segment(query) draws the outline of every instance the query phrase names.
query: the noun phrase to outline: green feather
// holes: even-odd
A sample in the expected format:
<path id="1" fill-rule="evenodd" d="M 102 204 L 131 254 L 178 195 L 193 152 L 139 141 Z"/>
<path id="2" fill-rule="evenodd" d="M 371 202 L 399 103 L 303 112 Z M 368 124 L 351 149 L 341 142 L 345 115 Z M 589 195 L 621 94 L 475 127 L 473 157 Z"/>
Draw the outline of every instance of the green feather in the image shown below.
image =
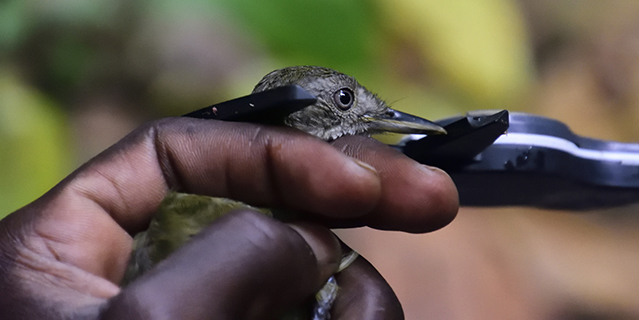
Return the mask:
<path id="1" fill-rule="evenodd" d="M 123 279 L 122 285 L 126 285 L 150 269 L 155 265 L 166 258 L 206 227 L 222 216 L 232 211 L 243 209 L 257 211 L 272 217 L 270 210 L 254 207 L 241 202 L 225 198 L 212 197 L 174 192 L 170 192 L 162 201 L 153 218 L 147 230 L 138 234 L 134 237 L 133 252 Z"/>

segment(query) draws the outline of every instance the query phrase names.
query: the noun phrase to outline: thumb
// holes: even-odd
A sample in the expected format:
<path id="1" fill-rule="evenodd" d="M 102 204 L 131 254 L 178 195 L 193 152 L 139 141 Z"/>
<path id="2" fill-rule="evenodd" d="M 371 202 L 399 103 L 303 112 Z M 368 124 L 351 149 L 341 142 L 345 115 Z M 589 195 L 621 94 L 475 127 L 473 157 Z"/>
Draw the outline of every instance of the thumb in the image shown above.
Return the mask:
<path id="1" fill-rule="evenodd" d="M 290 226 L 252 211 L 238 211 L 222 217 L 153 269 L 121 291 L 118 295 L 111 299 L 102 313 L 103 319 L 206 319 L 210 318 L 231 319 L 255 319 L 274 318 L 281 313 L 298 305 L 319 290 L 328 277 L 336 271 L 341 257 L 340 245 L 335 236 L 326 228 L 314 225 L 300 225 Z"/>

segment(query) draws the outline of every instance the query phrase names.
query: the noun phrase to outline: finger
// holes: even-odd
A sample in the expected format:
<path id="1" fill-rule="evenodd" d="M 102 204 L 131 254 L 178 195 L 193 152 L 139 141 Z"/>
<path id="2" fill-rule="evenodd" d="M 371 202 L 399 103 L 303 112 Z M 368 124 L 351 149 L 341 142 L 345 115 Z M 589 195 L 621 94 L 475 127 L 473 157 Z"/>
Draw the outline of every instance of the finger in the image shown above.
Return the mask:
<path id="1" fill-rule="evenodd" d="M 319 139 L 290 128 L 277 128 L 248 124 L 184 118 L 173 118 L 155 122 L 142 127 L 84 165 L 44 196 L 23 210 L 18 219 L 31 228 L 27 233 L 38 246 L 38 253 L 117 283 L 121 279 L 131 248 L 131 234 L 146 228 L 155 210 L 167 192 L 173 190 L 235 199 L 259 206 L 284 207 L 295 210 L 305 209 L 320 214 L 335 216 L 355 216 L 365 214 L 376 205 L 381 191 L 380 180 L 375 171 L 360 164 Z"/>
<path id="2" fill-rule="evenodd" d="M 252 211 L 233 212 L 221 218 L 172 255 L 146 274 L 132 283 L 110 301 L 103 315 L 103 319 L 169 318 L 192 319 L 264 319 L 266 314 L 270 319 L 299 304 L 314 294 L 337 268 L 341 255 L 340 244 L 329 230 L 320 226 L 298 225 L 293 229 L 282 223 Z"/>
<path id="3" fill-rule="evenodd" d="M 404 315 L 400 302 L 389 285 L 370 263 L 360 256 L 349 266 L 335 276 L 340 289 L 331 312 L 332 318 L 337 320 L 346 319 L 364 319 L 368 320 L 383 319 L 404 319 Z"/>
<path id="4" fill-rule="evenodd" d="M 442 227 L 449 223 L 456 215 L 459 205 L 457 189 L 449 176 L 442 170 L 420 164 L 401 153 L 375 140 L 359 136 L 349 136 L 337 140 L 332 144 L 341 151 L 374 167 L 378 173 L 382 183 L 382 192 L 375 208 L 368 215 L 352 220 L 362 225 L 366 225 L 380 229 L 389 229 L 413 232 L 422 232 L 431 231 Z"/>
<path id="5" fill-rule="evenodd" d="M 359 164 L 318 139 L 293 129 L 267 127 L 249 124 L 182 118 L 174 118 L 156 122 L 139 129 L 85 166 L 66 185 L 86 197 L 92 199 L 113 216 L 124 228 L 147 223 L 151 212 L 169 189 L 192 193 L 231 198 L 260 206 L 280 206 L 292 209 L 310 209 L 317 213 L 339 216 L 355 216 L 365 213 L 375 205 L 381 188 L 376 172 Z"/>

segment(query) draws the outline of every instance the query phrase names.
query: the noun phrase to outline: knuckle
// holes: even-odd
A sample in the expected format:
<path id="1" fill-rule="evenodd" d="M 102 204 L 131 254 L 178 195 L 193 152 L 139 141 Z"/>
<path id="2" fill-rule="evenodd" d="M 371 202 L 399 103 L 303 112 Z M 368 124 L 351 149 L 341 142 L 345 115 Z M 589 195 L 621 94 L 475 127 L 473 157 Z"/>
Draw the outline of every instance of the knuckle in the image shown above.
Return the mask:
<path id="1" fill-rule="evenodd" d="M 309 250 L 303 238 L 296 232 L 285 224 L 256 211 L 246 210 L 233 212 L 230 216 L 234 221 L 237 232 L 241 232 L 246 239 L 250 242 L 255 249 L 265 254 L 263 256 L 273 259 L 290 259 L 291 256 L 297 256 L 297 253 Z"/>

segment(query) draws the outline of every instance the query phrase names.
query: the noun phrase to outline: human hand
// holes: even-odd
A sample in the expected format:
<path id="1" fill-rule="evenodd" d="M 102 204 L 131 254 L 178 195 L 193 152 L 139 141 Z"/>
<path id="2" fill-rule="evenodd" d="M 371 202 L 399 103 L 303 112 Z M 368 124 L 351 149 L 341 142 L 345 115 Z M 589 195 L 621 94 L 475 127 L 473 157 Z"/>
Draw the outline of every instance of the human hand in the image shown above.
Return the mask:
<path id="1" fill-rule="evenodd" d="M 358 136 L 340 138 L 331 145 L 293 129 L 182 118 L 161 120 L 142 127 L 81 167 L 42 197 L 0 221 L 0 318 L 102 318 L 106 319 L 219 318 L 259 319 L 273 317 L 279 312 L 296 305 L 317 291 L 336 268 L 341 256 L 340 244 L 325 226 L 305 223 L 288 225 L 249 211 L 238 212 L 222 218 L 150 272 L 124 289 L 118 287 L 131 251 L 132 235 L 144 229 L 166 192 L 176 191 L 231 198 L 257 206 L 282 207 L 305 213 L 312 220 L 330 226 L 369 226 L 384 229 L 424 232 L 442 227 L 454 217 L 458 206 L 456 189 L 445 173 L 422 166 L 378 142 Z M 391 289 L 370 264 L 361 258 L 337 276 L 342 290 L 333 309 L 334 319 L 346 318 L 385 319 L 402 317 L 401 308 Z"/>

